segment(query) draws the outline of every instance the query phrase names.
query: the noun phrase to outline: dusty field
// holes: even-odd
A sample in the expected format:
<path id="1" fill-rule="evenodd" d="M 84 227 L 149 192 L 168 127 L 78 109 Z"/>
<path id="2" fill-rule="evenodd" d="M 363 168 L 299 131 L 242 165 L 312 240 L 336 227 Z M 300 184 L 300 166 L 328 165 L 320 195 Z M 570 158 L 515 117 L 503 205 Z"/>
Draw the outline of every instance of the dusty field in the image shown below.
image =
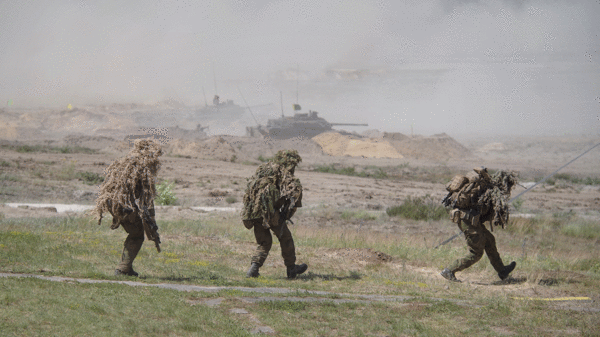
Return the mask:
<path id="1" fill-rule="evenodd" d="M 284 148 L 297 148 L 304 159 L 296 173 L 304 187 L 304 208 L 295 218 L 301 232 L 321 228 L 336 228 L 377 233 L 401 234 L 423 241 L 424 246 L 430 248 L 456 232 L 456 228 L 449 222 L 441 226 L 437 223 L 425 224 L 396 218 L 384 220 L 345 219 L 338 214 L 344 210 L 364 211 L 379 217 L 387 207 L 400 204 L 407 197 L 431 196 L 435 200 L 441 200 L 445 194 L 444 185 L 453 175 L 481 165 L 494 169 L 509 169 L 518 171 L 522 182 L 530 182 L 551 172 L 600 141 L 600 137 L 513 138 L 473 137 L 455 140 L 448 135 L 443 142 L 427 137 L 417 137 L 409 140 L 402 158 L 373 158 L 327 155 L 317 143 L 309 139 L 295 139 L 282 141 L 234 136 L 210 136 L 194 130 L 196 124 L 212 124 L 212 120 L 197 116 L 190 129 L 172 128 L 166 141 L 160 179 L 175 182 L 175 193 L 179 200 L 177 206 L 160 208 L 157 213 L 158 219 L 196 218 L 204 214 L 189 208 L 195 206 L 240 207 L 247 177 L 251 176 L 261 160 Z M 0 202 L 28 202 L 93 204 L 97 188 L 94 184 L 86 184 L 80 173 L 102 175 L 103 171 L 112 161 L 128 152 L 127 136 L 148 133 L 139 128 L 148 126 L 152 110 L 118 106 L 64 111 L 34 110 L 30 111 L 4 110 L 0 113 L 0 177 Z M 557 181 L 553 184 L 543 184 L 524 196 L 520 210 L 512 213 L 544 214 L 571 211 L 587 219 L 600 220 L 600 186 L 596 184 L 579 184 L 568 181 Z M 474 289 L 484 287 L 492 291 L 506 292 L 520 296 L 567 296 L 562 293 L 552 293 L 552 289 L 532 289 L 532 284 L 518 281 L 498 288 L 487 273 L 472 272 L 468 278 Z M 600 146 L 562 171 L 571 177 L 599 179 Z M 60 215 L 51 210 L 0 206 L 0 212 L 6 217 L 43 217 Z M 372 251 L 355 252 L 337 250 L 329 252 L 330 258 L 341 257 L 352 260 L 378 261 L 383 258 Z M 385 176 L 363 177 L 318 172 L 322 167 L 354 168 L 356 172 L 384 172 Z M 440 279 L 438 267 L 410 266 L 392 260 L 400 268 L 407 268 L 433 279 Z M 93 153 L 83 153 L 75 147 L 94 149 Z M 454 150 L 439 148 L 451 141 Z M 22 145 L 47 146 L 23 150 Z M 460 238 L 451 244 L 457 246 L 465 245 Z M 461 145 L 460 156 L 454 155 L 457 144 Z M 498 240 L 502 248 L 503 233 L 498 233 Z M 513 196 L 522 191 L 524 187 L 516 187 Z M 438 158 L 432 151 L 447 153 Z M 533 238 L 528 247 L 535 247 L 536 242 Z M 177 110 L 170 109 L 169 114 L 178 114 Z"/>
<path id="2" fill-rule="evenodd" d="M 444 196 L 443 184 L 455 174 L 482 165 L 492 169 L 509 169 L 518 171 L 522 182 L 530 182 L 546 175 L 600 141 L 600 137 L 511 138 L 473 137 L 456 140 L 447 135 L 407 137 L 403 135 L 375 132 L 374 142 L 388 142 L 385 149 L 395 148 L 402 158 L 367 158 L 363 156 L 333 156 L 326 153 L 317 142 L 308 139 L 273 140 L 235 136 L 206 136 L 205 132 L 194 129 L 197 124 L 210 125 L 224 122 L 209 116 L 195 116 L 192 111 L 130 105 L 114 105 L 98 107 L 76 108 L 70 111 L 34 110 L 0 110 L 0 145 L 1 171 L 4 176 L 0 202 L 53 202 L 90 204 L 93 200 L 96 187 L 72 178 L 79 172 L 101 173 L 114 159 L 127 153 L 130 145 L 126 137 L 149 135 L 164 142 L 165 156 L 159 177 L 176 182 L 176 191 L 182 206 L 228 206 L 223 197 L 211 197 L 208 193 L 232 195 L 241 201 L 246 178 L 252 175 L 261 158 L 268 158 L 279 149 L 296 148 L 304 158 L 297 173 L 306 189 L 306 207 L 323 205 L 376 210 L 382 210 L 401 201 L 407 196 L 423 196 L 427 194 L 440 199 Z M 599 207 L 598 185 L 555 184 L 540 186 L 524 196 L 523 209 L 533 212 L 568 210 L 583 212 L 597 211 Z M 574 177 L 599 179 L 600 146 L 561 171 Z M 389 179 L 374 179 L 314 172 L 331 165 L 336 169 L 353 168 L 358 172 L 384 171 Z M 58 150 L 51 153 L 37 149 L 19 150 L 22 145 L 51 147 Z M 148 129 L 153 121 L 163 121 L 162 125 L 175 124 L 162 130 Z M 93 149 L 95 153 L 67 153 L 77 147 Z M 11 176 L 19 176 L 19 181 L 12 181 Z M 176 125 L 188 125 L 189 130 Z M 520 192 L 523 188 L 517 187 L 514 193 Z"/>

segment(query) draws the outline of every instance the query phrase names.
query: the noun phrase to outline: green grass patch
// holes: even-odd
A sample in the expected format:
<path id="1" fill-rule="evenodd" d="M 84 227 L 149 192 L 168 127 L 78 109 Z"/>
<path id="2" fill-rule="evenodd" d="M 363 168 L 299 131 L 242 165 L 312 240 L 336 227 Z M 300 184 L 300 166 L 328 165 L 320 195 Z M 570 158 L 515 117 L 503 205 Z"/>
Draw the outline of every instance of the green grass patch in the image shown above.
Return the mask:
<path id="1" fill-rule="evenodd" d="M 558 173 L 544 181 L 549 185 L 556 185 L 562 183 L 567 183 L 585 185 L 596 186 L 600 185 L 600 177 L 582 177 L 567 173 Z M 536 182 L 541 180 L 543 178 L 538 176 L 535 180 Z"/>
<path id="2" fill-rule="evenodd" d="M 0 181 L 4 181 L 17 182 L 21 180 L 18 176 L 13 175 L 6 173 L 1 173 L 0 176 Z"/>
<path id="3" fill-rule="evenodd" d="M 376 220 L 377 216 L 364 210 L 345 210 L 341 212 L 340 217 L 345 220 L 357 219 L 358 220 Z"/>
<path id="4" fill-rule="evenodd" d="M 94 154 L 98 153 L 98 151 L 93 149 L 77 146 L 68 146 L 56 147 L 44 145 L 3 145 L 0 147 L 21 153 L 56 153 L 71 154 L 75 153 Z"/>
<path id="5" fill-rule="evenodd" d="M 565 235 L 575 237 L 589 239 L 600 239 L 600 222 L 587 221 L 580 219 L 573 222 L 570 222 L 561 227 L 560 231 Z"/>
<path id="6" fill-rule="evenodd" d="M 409 219 L 418 220 L 440 220 L 446 218 L 448 213 L 446 209 L 440 204 L 436 202 L 428 195 L 426 196 L 413 198 L 409 196 L 401 205 L 387 208 L 386 213 L 390 216 L 398 216 Z"/>
<path id="7" fill-rule="evenodd" d="M 0 329 L 3 335 L 221 335 L 246 336 L 257 324 L 246 315 L 229 312 L 234 308 L 243 308 L 265 325 L 273 328 L 278 336 L 375 336 L 382 335 L 463 336 L 467 333 L 475 336 L 516 335 L 594 335 L 600 328 L 597 312 L 570 310 L 548 302 L 512 300 L 505 291 L 485 291 L 485 285 L 477 286 L 477 290 L 467 283 L 452 283 L 415 269 L 436 269 L 465 255 L 464 243 L 432 249 L 431 237 L 438 226 L 455 226 L 448 221 L 428 222 L 413 220 L 395 221 L 415 227 L 432 226 L 424 231 L 380 232 L 376 230 L 301 225 L 315 216 L 298 214 L 298 224 L 289 226 L 294 236 L 299 262 L 309 264 L 309 271 L 292 281 L 286 279 L 278 242 L 274 237 L 273 248 L 257 280 L 244 277 L 255 248 L 253 233 L 241 226 L 238 214 L 201 214 L 194 220 L 158 220 L 164 250 L 160 253 L 146 241 L 133 265 L 141 278 L 112 276 L 119 259 L 126 234 L 122 229 L 109 230 L 110 216 L 98 227 L 94 219 L 85 217 L 27 218 L 0 218 L 0 271 L 117 280 L 130 280 L 145 283 L 170 283 L 221 286 L 270 287 L 317 290 L 346 294 L 342 296 L 299 293 L 265 295 L 278 298 L 267 302 L 250 303 L 239 297 L 264 295 L 229 289 L 216 293 L 185 292 L 149 287 L 134 287 L 123 284 L 85 284 L 27 279 L 0 278 Z M 533 220 L 534 244 L 526 243 L 530 256 L 520 258 L 523 236 L 509 231 L 494 231 L 503 258 L 519 260 L 518 269 L 514 272 L 515 278 L 527 278 L 527 282 L 536 282 L 547 269 L 556 275 L 557 283 L 552 285 L 557 294 L 569 293 L 593 297 L 598 295 L 600 261 L 595 240 L 569 236 L 561 231 L 569 222 L 580 220 L 566 212 Z M 496 281 L 496 275 L 484 256 L 481 262 L 460 274 L 464 277 L 470 273 Z M 410 295 L 416 297 L 406 302 L 367 302 L 356 294 L 391 295 Z M 385 252 L 393 257 L 392 263 L 357 263 L 355 259 L 374 251 Z M 222 297 L 221 305 L 209 307 L 202 303 L 203 299 Z M 510 295 L 530 285 L 524 284 L 511 288 Z M 339 223 L 342 212 L 333 210 L 332 214 Z M 356 213 L 347 213 L 350 218 L 361 217 Z M 495 289 L 506 285 L 487 285 Z M 355 302 L 336 302 L 337 298 Z M 548 287 L 537 283 L 533 287 Z"/>
<path id="8" fill-rule="evenodd" d="M 332 164 L 330 165 L 321 165 L 315 166 L 314 171 L 318 172 L 335 174 L 362 177 L 380 179 L 384 179 L 388 178 L 388 176 L 384 169 L 379 167 L 367 166 L 363 168 L 358 172 L 355 167 L 341 167 L 337 168 Z"/>
<path id="9" fill-rule="evenodd" d="M 252 325 L 227 312 L 228 308 L 216 309 L 201 305 L 193 306 L 186 302 L 186 293 L 163 289 L 112 284 L 76 284 L 53 282 L 35 279 L 10 279 L 2 278 L 0 282 L 0 288 L 4 290 L 0 296 L 0 309 L 3 313 L 0 317 L 0 326 L 4 336 L 34 335 L 59 336 L 189 336 L 252 336 L 249 331 Z"/>

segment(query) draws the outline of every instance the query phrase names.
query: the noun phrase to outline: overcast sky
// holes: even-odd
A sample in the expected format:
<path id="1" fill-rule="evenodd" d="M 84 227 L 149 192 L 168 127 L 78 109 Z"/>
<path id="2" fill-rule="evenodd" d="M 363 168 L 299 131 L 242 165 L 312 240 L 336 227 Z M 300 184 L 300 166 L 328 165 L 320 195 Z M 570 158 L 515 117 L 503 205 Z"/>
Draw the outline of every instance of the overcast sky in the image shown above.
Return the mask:
<path id="1" fill-rule="evenodd" d="M 242 90 L 249 104 L 279 103 L 279 94 L 283 93 L 286 107 L 296 99 L 296 77 L 298 81 L 299 102 L 306 109 L 316 110 L 333 122 L 368 122 L 371 128 L 408 133 L 412 127 L 417 133 L 572 134 L 599 134 L 600 127 L 600 1 L 509 0 L 505 1 L 450 0 L 430 1 L 379 1 L 363 0 L 329 1 L 231 1 L 37 1 L 0 1 L 0 102 L 13 101 L 13 107 L 40 106 L 63 107 L 70 103 L 75 105 L 120 102 L 149 103 L 174 98 L 188 105 L 204 104 L 203 87 L 209 100 L 215 92 L 242 104 L 237 88 Z M 359 69 L 364 71 L 359 79 L 339 79 L 327 72 L 332 69 Z"/>

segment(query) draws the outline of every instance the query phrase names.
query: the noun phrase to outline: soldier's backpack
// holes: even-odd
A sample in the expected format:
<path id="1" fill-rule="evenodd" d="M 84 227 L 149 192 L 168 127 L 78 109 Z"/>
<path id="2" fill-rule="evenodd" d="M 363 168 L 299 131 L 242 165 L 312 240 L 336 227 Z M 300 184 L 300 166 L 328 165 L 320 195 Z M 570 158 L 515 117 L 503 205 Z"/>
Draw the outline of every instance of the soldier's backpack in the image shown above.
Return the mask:
<path id="1" fill-rule="evenodd" d="M 465 209 L 473 206 L 477 202 L 478 194 L 482 191 L 479 187 L 481 179 L 479 173 L 472 171 L 466 175 L 456 175 L 446 186 L 446 190 L 448 191 L 448 195 L 443 199 L 442 203 L 448 207 Z"/>

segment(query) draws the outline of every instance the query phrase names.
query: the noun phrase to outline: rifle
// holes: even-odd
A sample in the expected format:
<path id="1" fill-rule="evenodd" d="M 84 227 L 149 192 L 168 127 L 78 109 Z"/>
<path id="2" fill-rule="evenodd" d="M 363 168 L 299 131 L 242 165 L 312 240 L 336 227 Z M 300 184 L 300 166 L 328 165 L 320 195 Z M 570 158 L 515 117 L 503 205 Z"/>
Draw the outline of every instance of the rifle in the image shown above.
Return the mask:
<path id="1" fill-rule="evenodd" d="M 289 215 L 290 211 L 294 207 L 295 207 L 296 202 L 294 198 L 292 197 L 286 197 L 285 200 L 284 204 L 281 208 L 280 210 L 279 225 L 281 228 L 280 233 L 280 237 L 283 233 L 283 231 L 286 225 L 286 222 L 289 221 L 293 224 L 293 222 L 289 219 Z"/>
<path id="2" fill-rule="evenodd" d="M 139 200 L 135 200 L 135 205 L 137 209 L 137 212 L 141 219 L 146 235 L 149 240 L 154 241 L 156 247 L 158 252 L 161 252 L 160 244 L 161 242 L 160 237 L 158 231 L 158 227 L 154 219 L 150 214 L 147 206 L 143 205 L 140 210 L 139 203 L 138 205 Z"/>
<path id="3" fill-rule="evenodd" d="M 567 163 L 557 169 L 532 186 L 518 194 L 518 195 L 510 199 L 509 202 L 510 204 L 524 194 L 528 192 L 538 185 L 546 180 L 555 174 L 559 171 L 584 155 L 596 147 L 600 145 L 600 142 L 587 150 Z M 450 238 L 437 245 L 434 249 L 436 249 L 441 246 L 446 244 L 454 239 L 463 233 L 461 231 Z M 447 200 L 448 196 L 441 202 L 445 204 L 446 200 Z"/>

